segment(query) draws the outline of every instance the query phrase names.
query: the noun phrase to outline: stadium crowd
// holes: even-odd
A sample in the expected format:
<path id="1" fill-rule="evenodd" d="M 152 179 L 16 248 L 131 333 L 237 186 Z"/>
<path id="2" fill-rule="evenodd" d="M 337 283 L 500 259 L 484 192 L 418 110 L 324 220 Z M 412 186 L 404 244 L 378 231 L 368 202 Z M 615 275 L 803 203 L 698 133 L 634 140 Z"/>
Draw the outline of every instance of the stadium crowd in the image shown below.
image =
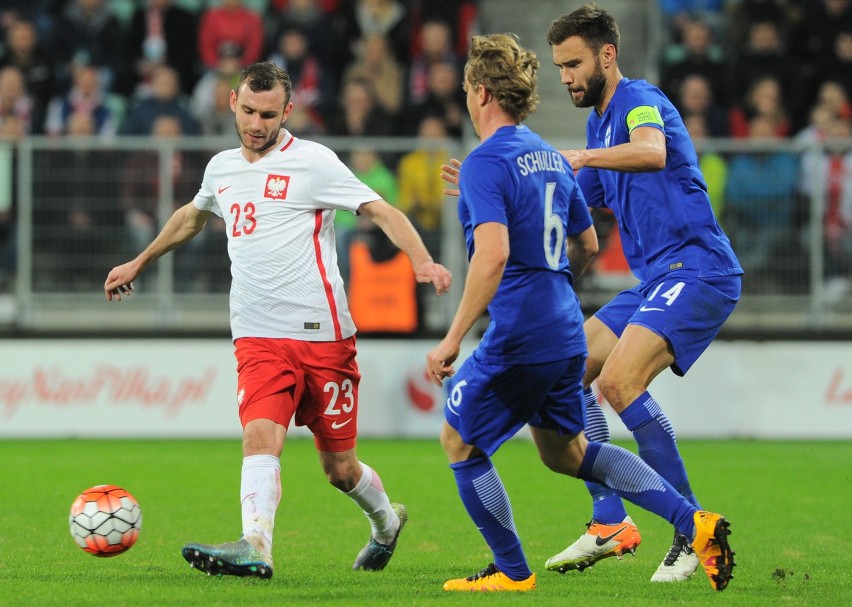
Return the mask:
<path id="1" fill-rule="evenodd" d="M 234 126 L 227 99 L 242 67 L 266 58 L 287 69 L 293 81 L 294 110 L 286 125 L 296 136 L 362 136 L 461 137 L 467 122 L 460 75 L 471 35 L 480 29 L 479 0 L 4 0 L 0 5 L 0 139 L 13 142 L 29 135 L 170 136 L 231 134 Z M 676 103 L 696 143 L 708 138 L 780 138 L 807 143 L 849 138 L 852 125 L 852 0 L 658 0 L 665 33 L 660 50 L 658 86 Z M 814 191 L 814 179 L 824 184 L 827 279 L 837 293 L 852 291 L 852 153 L 786 154 L 719 154 L 700 144 L 702 166 L 716 211 L 750 275 L 766 274 L 766 280 L 748 281 L 753 285 L 773 285 L 773 260 L 782 244 L 804 228 L 803 204 Z M 418 150 L 408 157 L 362 154 L 346 159 L 360 179 L 410 215 L 435 251 L 440 245 L 441 184 L 434 172 L 442 158 Z M 0 282 L 14 270 L 14 191 L 9 178 L 0 189 Z M 338 217 L 341 246 L 347 249 L 358 227 L 354 217 Z M 135 212 L 131 233 L 154 229 Z M 0 173 L 12 172 L 8 151 L 0 148 Z"/>

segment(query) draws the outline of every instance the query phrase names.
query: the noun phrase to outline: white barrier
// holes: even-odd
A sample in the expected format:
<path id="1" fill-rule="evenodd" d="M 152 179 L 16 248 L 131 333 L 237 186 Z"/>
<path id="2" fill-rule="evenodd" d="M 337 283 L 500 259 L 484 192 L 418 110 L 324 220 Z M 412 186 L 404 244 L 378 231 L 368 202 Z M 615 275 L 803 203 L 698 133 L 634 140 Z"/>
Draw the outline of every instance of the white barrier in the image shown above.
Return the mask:
<path id="1" fill-rule="evenodd" d="M 236 402 L 236 377 L 233 347 L 227 339 L 96 340 L 0 340 L 0 437 L 238 437 L 240 432 Z M 852 438 L 852 343 L 777 342 L 715 342 L 684 379 L 666 371 L 654 381 L 651 392 L 669 416 L 680 438 L 748 437 L 753 438 Z M 438 437 L 445 394 L 425 377 L 425 357 L 436 341 L 361 340 L 358 345 L 362 376 L 359 423 L 361 436 Z M 628 436 L 618 418 L 606 407 L 614 437 Z M 469 342 L 465 356 L 476 344 Z M 307 435 L 303 428 L 294 433 Z"/>

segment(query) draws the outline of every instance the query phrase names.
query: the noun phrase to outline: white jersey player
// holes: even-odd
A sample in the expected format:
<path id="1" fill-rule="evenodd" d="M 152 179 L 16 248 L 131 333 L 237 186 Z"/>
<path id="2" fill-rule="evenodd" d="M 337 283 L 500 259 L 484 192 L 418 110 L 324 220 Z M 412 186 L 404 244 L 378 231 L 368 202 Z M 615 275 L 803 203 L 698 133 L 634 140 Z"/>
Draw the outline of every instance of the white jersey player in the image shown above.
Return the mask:
<path id="1" fill-rule="evenodd" d="M 177 210 L 151 244 L 134 259 L 111 270 L 104 285 L 107 301 L 119 300 L 133 291 L 132 283 L 150 262 L 196 236 L 214 213 L 223 217 L 227 227 L 229 255 L 232 263 L 231 320 L 238 374 L 237 400 L 243 431 L 243 464 L 241 477 L 242 535 L 240 541 L 214 545 L 186 544 L 182 554 L 191 566 L 208 573 L 269 578 L 273 574 L 272 537 L 275 513 L 281 496 L 279 459 L 290 422 L 310 428 L 328 481 L 353 499 L 371 522 L 371 538 L 355 559 L 353 569 L 382 570 L 391 558 L 407 514 L 402 504 L 391 504 L 377 473 L 357 459 L 356 449 L 359 372 L 355 360 L 355 333 L 336 259 L 333 225 L 335 211 L 357 212 L 370 218 L 410 257 L 418 282 L 431 282 L 440 296 L 450 287 L 451 274 L 432 259 L 409 220 L 354 177 L 328 148 L 295 138 L 282 127 L 292 109 L 289 74 L 267 61 L 247 67 L 230 99 L 241 147 L 217 154 L 208 165 L 196 199 Z"/>

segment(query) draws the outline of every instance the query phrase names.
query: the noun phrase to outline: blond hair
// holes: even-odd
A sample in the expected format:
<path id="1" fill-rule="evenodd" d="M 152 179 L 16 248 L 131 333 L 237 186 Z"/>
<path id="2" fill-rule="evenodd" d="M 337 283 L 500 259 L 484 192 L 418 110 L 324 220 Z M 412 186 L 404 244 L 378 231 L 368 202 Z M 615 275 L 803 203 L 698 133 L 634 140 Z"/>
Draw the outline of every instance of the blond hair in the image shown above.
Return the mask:
<path id="1" fill-rule="evenodd" d="M 493 34 L 473 36 L 464 73 L 467 86 L 477 86 L 481 84 L 494 98 L 504 112 L 520 123 L 536 109 L 540 98 L 536 91 L 537 77 L 536 73 L 540 64 L 534 52 L 522 47 L 514 34 Z"/>

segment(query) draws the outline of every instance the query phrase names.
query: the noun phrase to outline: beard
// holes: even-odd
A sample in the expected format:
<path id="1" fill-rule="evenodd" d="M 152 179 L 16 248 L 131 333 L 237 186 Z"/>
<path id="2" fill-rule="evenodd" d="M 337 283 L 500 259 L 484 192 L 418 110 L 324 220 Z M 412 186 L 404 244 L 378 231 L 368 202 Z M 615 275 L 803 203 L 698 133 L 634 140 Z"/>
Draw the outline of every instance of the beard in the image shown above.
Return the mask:
<path id="1" fill-rule="evenodd" d="M 595 70 L 589 78 L 583 93 L 582 97 L 577 98 L 572 93 L 571 98 L 575 107 L 582 108 L 597 106 L 603 100 L 604 92 L 606 85 L 606 77 L 601 67 L 600 61 L 596 59 L 595 64 Z"/>
<path id="2" fill-rule="evenodd" d="M 235 127 L 242 145 L 249 150 L 256 153 L 263 153 L 276 144 L 279 134 L 279 130 L 275 130 L 266 141 L 264 141 L 259 144 L 249 144 L 244 136 L 244 131 L 242 131 L 235 119 Z"/>

